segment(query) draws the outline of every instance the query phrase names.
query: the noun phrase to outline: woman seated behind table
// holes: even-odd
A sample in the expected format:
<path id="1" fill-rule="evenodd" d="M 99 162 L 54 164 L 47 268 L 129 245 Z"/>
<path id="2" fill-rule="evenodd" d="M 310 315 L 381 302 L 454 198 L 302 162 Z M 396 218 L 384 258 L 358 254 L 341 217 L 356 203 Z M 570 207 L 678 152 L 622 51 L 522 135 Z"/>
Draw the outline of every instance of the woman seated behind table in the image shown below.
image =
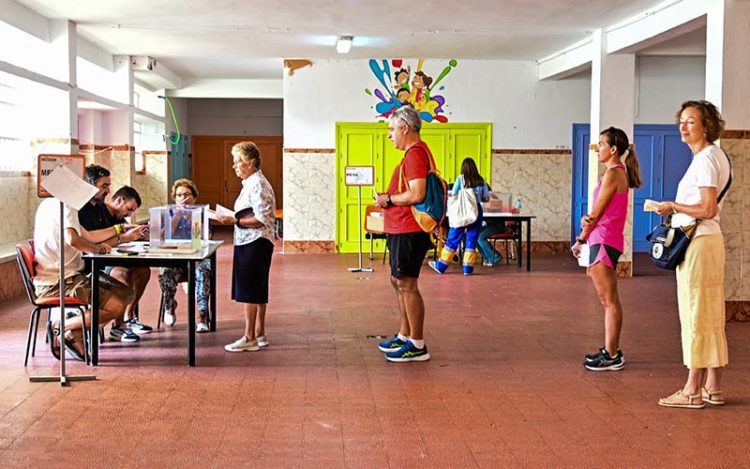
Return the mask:
<path id="1" fill-rule="evenodd" d="M 175 325 L 177 304 L 175 297 L 178 284 L 187 277 L 186 268 L 168 267 L 160 269 L 159 282 L 162 290 L 165 303 L 164 323 L 168 326 Z M 196 266 L 196 296 L 198 316 L 196 320 L 196 332 L 201 333 L 209 331 L 207 317 L 210 289 L 210 259 L 205 259 Z M 176 205 L 192 205 L 196 203 L 198 196 L 198 191 L 194 183 L 188 179 L 178 179 L 173 184 L 171 195 Z"/>

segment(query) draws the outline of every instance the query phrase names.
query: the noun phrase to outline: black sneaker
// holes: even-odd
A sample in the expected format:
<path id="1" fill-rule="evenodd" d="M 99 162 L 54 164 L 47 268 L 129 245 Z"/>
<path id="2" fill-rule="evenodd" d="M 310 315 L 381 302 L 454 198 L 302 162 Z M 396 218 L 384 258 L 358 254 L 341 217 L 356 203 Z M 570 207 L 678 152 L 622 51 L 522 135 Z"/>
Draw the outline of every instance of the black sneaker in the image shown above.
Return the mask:
<path id="1" fill-rule="evenodd" d="M 154 329 L 152 327 L 142 323 L 137 320 L 139 319 L 132 319 L 125 322 L 133 332 L 140 335 L 145 334 L 151 333 Z"/>
<path id="2" fill-rule="evenodd" d="M 624 368 L 625 361 L 622 353 L 619 349 L 615 357 L 611 357 L 605 349 L 601 349 L 599 353 L 590 361 L 585 361 L 583 366 L 590 371 L 618 371 Z"/>
<path id="3" fill-rule="evenodd" d="M 585 355 L 585 362 L 591 362 L 595 360 L 603 351 L 606 351 L 605 347 L 602 347 L 596 352 L 592 354 Z M 621 352 L 619 348 L 616 352 L 621 356 Z"/>

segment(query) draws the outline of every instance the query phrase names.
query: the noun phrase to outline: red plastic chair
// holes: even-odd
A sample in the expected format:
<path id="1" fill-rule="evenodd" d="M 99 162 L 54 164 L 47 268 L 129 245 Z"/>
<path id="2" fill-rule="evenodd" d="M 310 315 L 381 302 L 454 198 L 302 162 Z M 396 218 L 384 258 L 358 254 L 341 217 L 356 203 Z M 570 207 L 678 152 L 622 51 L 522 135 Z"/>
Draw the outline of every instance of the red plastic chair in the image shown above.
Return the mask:
<path id="1" fill-rule="evenodd" d="M 33 283 L 33 279 L 36 273 L 34 256 L 33 241 L 31 240 L 26 243 L 20 243 L 16 245 L 17 255 L 17 259 L 22 278 L 29 302 L 34 306 L 33 310 L 30 317 L 24 365 L 27 366 L 29 355 L 29 351 L 31 348 L 31 356 L 34 357 L 39 320 L 42 309 L 46 309 L 48 317 L 47 321 L 49 324 L 51 308 L 60 308 L 59 297 L 39 299 L 36 295 Z M 81 313 L 89 306 L 74 297 L 65 297 L 65 307 L 77 307 Z M 86 343 L 86 336 L 84 333 L 84 347 L 85 353 L 88 354 L 88 347 Z M 64 353 L 64 346 L 61 340 L 61 353 Z M 88 356 L 86 355 L 86 360 L 88 363 Z"/>
<path id="2" fill-rule="evenodd" d="M 520 225 L 516 222 L 508 222 L 506 231 L 489 236 L 487 239 L 492 242 L 493 249 L 496 249 L 496 241 L 505 241 L 505 255 L 506 265 L 509 264 L 509 260 L 510 258 L 508 250 L 509 242 L 512 242 L 514 249 L 510 252 L 514 259 L 518 254 L 520 250 L 521 235 L 520 230 Z"/>

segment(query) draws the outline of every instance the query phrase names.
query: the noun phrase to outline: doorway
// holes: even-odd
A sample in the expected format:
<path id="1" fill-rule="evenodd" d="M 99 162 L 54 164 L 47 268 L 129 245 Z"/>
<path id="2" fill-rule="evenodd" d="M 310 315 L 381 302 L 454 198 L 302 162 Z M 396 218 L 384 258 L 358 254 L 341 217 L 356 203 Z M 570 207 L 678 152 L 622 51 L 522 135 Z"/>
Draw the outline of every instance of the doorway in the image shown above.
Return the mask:
<path id="1" fill-rule="evenodd" d="M 259 148 L 261 155 L 261 169 L 264 175 L 269 181 L 274 190 L 277 209 L 283 207 L 283 166 L 282 162 L 283 146 L 283 137 L 221 136 L 192 136 L 191 145 L 193 151 L 191 176 L 200 193 L 199 202 L 214 207 L 217 203 L 231 209 L 242 187 L 240 179 L 236 176 L 232 167 L 231 147 L 235 144 L 242 141 L 253 141 Z"/>
<path id="2" fill-rule="evenodd" d="M 664 125 L 636 124 L 634 128 L 634 142 L 641 169 L 642 187 L 634 192 L 633 252 L 650 252 L 650 243 L 644 239 L 654 226 L 660 222 L 661 217 L 653 212 L 643 212 L 644 199 L 663 200 L 674 200 L 679 182 L 690 164 L 692 157 L 690 150 L 681 140 L 678 128 L 671 124 Z M 573 162 L 571 226 L 571 243 L 580 231 L 580 220 L 587 209 L 588 183 L 588 150 L 590 139 L 589 124 L 573 124 Z"/>

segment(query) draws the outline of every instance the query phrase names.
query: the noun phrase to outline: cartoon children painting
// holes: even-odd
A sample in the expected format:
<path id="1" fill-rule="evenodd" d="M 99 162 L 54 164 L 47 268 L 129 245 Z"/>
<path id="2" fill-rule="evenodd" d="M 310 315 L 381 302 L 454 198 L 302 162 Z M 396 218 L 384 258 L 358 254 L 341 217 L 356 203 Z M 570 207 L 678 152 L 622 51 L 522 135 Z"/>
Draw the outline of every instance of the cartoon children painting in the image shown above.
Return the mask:
<path id="1" fill-rule="evenodd" d="M 412 88 L 410 100 L 414 106 L 415 109 L 419 111 L 424 107 L 429 97 L 429 92 L 433 79 L 421 71 L 416 71 L 412 80 Z"/>

